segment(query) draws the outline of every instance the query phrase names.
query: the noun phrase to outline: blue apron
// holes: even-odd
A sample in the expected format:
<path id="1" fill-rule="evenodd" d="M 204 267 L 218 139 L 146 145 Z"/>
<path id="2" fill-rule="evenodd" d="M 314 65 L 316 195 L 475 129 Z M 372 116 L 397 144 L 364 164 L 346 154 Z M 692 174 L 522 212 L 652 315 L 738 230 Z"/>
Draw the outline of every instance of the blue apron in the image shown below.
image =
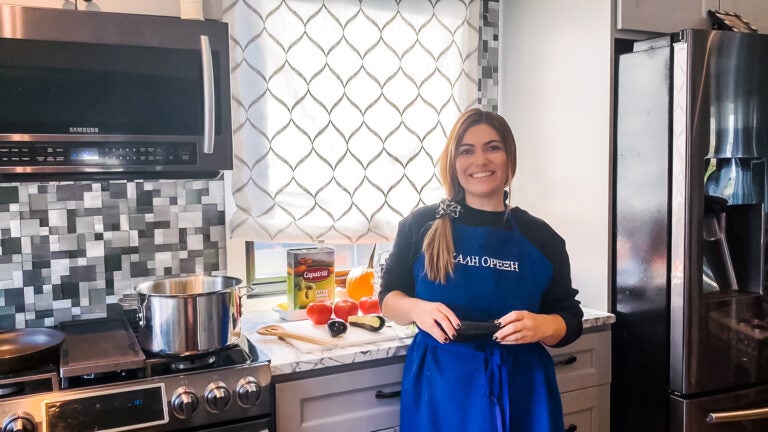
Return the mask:
<path id="1" fill-rule="evenodd" d="M 551 356 L 540 343 L 517 345 L 502 345 L 492 341 L 452 342 L 441 344 L 426 332 L 418 331 L 406 356 L 401 399 L 401 432 L 447 431 L 518 432 L 560 432 L 564 430 L 561 403 Z M 454 247 L 456 251 L 453 275 L 444 286 L 428 280 L 424 274 L 424 255 L 420 255 L 414 266 L 415 296 L 424 300 L 441 302 L 453 310 L 461 320 L 481 321 L 494 320 L 513 310 L 539 311 L 540 301 L 553 276 L 553 266 L 538 249 L 520 234 L 512 218 L 508 217 L 509 230 L 453 224 Z"/>

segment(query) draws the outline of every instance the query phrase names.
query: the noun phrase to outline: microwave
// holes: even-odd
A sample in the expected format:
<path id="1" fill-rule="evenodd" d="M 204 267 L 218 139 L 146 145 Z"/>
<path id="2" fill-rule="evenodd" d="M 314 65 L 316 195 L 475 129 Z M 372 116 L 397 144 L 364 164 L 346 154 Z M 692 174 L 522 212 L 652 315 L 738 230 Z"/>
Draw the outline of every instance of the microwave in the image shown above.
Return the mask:
<path id="1" fill-rule="evenodd" d="M 69 179 L 215 178 L 224 170 L 232 170 L 232 133 L 230 99 L 229 32 L 227 23 L 165 17 L 0 5 L 0 171 L 0 180 Z"/>

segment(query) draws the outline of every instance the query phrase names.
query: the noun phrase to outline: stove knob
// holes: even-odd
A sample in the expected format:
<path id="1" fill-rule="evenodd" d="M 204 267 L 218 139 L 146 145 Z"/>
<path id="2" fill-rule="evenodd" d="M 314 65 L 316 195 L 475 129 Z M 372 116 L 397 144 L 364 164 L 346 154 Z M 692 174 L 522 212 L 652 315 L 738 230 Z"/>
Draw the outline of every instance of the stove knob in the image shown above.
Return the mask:
<path id="1" fill-rule="evenodd" d="M 232 393 L 222 381 L 216 381 L 208 385 L 205 392 L 205 399 L 208 409 L 213 412 L 220 412 L 226 410 L 229 406 L 232 400 Z"/>
<path id="2" fill-rule="evenodd" d="M 246 407 L 251 407 L 256 405 L 260 398 L 262 389 L 258 381 L 252 377 L 247 377 L 242 379 L 238 382 L 237 397 L 240 404 Z"/>
<path id="3" fill-rule="evenodd" d="M 176 416 L 183 419 L 190 418 L 198 408 L 199 404 L 199 400 L 196 394 L 189 387 L 179 387 L 174 393 L 171 400 L 172 410 Z"/>
<path id="4" fill-rule="evenodd" d="M 31 415 L 25 412 L 17 412 L 6 419 L 1 430 L 3 432 L 35 432 L 37 429 L 35 420 Z"/>

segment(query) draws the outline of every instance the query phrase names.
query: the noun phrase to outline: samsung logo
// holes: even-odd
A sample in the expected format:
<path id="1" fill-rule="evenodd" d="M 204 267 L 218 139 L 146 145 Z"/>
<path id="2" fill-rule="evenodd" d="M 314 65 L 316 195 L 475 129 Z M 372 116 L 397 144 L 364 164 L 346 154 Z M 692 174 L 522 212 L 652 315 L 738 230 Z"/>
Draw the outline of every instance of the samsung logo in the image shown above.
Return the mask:
<path id="1" fill-rule="evenodd" d="M 97 127 L 69 127 L 69 133 L 99 133 L 99 128 Z"/>

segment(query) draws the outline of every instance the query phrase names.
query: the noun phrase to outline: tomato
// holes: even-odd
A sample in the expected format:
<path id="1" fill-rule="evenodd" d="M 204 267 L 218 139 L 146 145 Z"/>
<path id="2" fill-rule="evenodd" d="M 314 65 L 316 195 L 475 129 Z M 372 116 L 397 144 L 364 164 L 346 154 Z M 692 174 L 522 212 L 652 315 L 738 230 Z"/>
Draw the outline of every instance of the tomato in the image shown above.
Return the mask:
<path id="1" fill-rule="evenodd" d="M 366 315 L 369 314 L 380 314 L 381 312 L 378 297 L 371 296 L 367 296 L 360 299 L 358 303 L 361 313 Z"/>
<path id="2" fill-rule="evenodd" d="M 336 302 L 333 307 L 333 312 L 336 318 L 347 321 L 349 316 L 358 314 L 358 305 L 355 301 L 348 299 L 343 299 Z"/>
<path id="3" fill-rule="evenodd" d="M 318 325 L 325 324 L 330 320 L 333 311 L 333 307 L 330 302 L 310 302 L 306 308 L 306 313 L 309 320 Z"/>

